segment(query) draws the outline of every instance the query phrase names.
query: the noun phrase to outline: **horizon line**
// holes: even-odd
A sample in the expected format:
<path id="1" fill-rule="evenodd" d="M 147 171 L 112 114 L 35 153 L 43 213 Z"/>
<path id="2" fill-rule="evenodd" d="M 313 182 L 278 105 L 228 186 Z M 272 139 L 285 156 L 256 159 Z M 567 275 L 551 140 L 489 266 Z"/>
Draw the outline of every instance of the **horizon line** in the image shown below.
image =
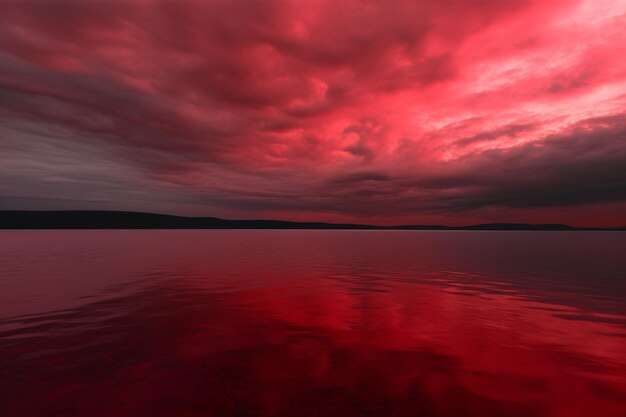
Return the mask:
<path id="1" fill-rule="evenodd" d="M 626 231 L 626 226 L 594 227 L 577 226 L 561 223 L 539 223 L 493 222 L 454 226 L 438 224 L 411 224 L 377 225 L 358 223 L 334 223 L 319 221 L 303 221 L 252 219 L 227 219 L 210 216 L 186 216 L 170 214 L 136 211 L 115 210 L 0 210 L 0 214 L 11 214 L 12 218 L 0 217 L 0 229 L 141 229 L 303 229 L 401 230 L 520 230 L 569 231 Z M 74 219 L 67 217 L 61 218 L 57 217 L 64 214 L 85 215 L 93 214 L 109 215 L 108 219 L 95 217 Z M 114 218 L 110 215 L 123 215 L 144 216 L 140 218 L 131 219 L 118 217 Z M 49 214 L 38 218 L 32 217 L 42 213 Z M 147 219 L 151 216 L 158 216 L 162 219 Z M 171 221 L 178 221 L 183 223 L 167 223 L 168 218 Z M 56 214 L 56 218 L 49 218 Z M 138 222 L 133 225 L 132 220 Z M 201 222 L 193 224 L 189 222 Z"/>

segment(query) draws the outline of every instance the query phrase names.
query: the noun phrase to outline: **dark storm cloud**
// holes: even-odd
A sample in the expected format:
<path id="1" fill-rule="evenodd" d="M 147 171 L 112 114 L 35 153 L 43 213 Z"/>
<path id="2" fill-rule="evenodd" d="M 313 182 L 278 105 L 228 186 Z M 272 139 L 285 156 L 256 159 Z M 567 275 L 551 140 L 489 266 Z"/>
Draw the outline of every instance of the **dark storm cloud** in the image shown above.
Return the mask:
<path id="1" fill-rule="evenodd" d="M 451 162 L 423 167 L 423 172 L 419 178 L 401 175 L 396 178 L 382 172 L 357 174 L 334 178 L 327 185 L 335 194 L 339 190 L 349 199 L 359 196 L 366 196 L 370 198 L 369 204 L 376 204 L 394 211 L 460 211 L 492 206 L 520 208 L 532 208 L 626 201 L 626 115 L 609 117 L 588 119 L 574 126 L 569 133 L 549 137 L 544 140 L 504 150 L 493 150 L 467 156 Z M 370 179 L 379 179 L 384 182 L 373 187 L 361 184 Z M 385 197 L 384 201 L 376 202 L 374 197 Z"/>

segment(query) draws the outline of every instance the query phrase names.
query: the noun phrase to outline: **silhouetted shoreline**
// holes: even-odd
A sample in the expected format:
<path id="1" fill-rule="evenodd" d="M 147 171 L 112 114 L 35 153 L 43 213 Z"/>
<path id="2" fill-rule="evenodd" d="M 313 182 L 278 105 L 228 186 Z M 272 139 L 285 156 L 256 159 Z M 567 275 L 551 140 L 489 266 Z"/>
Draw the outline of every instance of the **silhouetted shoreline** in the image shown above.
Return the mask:
<path id="1" fill-rule="evenodd" d="M 140 212 L 106 211 L 12 211 L 0 211 L 0 229 L 187 229 L 315 229 L 354 230 L 509 230 L 567 231 L 625 231 L 626 227 L 597 228 L 585 227 L 576 227 L 560 224 L 491 223 L 465 226 L 419 225 L 380 226 L 357 224 L 340 224 L 317 222 L 299 222 L 264 220 L 228 220 L 210 217 L 188 217 Z"/>

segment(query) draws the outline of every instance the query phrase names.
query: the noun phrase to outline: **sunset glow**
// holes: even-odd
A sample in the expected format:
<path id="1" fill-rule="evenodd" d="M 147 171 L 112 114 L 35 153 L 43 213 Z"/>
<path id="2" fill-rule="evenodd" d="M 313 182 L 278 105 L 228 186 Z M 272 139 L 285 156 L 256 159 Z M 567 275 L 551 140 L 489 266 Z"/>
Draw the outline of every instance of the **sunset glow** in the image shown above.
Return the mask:
<path id="1" fill-rule="evenodd" d="M 616 226 L 626 224 L 626 6 L 625 0 L 395 1 L 353 0 L 134 1 L 8 0 L 0 2 L 0 209 L 87 209 L 132 210 L 215 217 L 358 222 L 377 224 L 438 223 L 451 225 L 493 222 L 566 223 L 583 226 Z"/>

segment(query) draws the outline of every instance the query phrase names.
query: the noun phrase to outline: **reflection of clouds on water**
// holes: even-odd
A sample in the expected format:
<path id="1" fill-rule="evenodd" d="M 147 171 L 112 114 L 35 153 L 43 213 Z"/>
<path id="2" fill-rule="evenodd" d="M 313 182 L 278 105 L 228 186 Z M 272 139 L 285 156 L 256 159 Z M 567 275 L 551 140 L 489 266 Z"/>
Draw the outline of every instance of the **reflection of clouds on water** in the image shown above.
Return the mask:
<path id="1" fill-rule="evenodd" d="M 554 316 L 554 312 L 528 309 L 523 300 L 494 293 L 478 298 L 449 293 L 439 286 L 399 282 L 383 291 L 362 291 L 353 284 L 366 285 L 360 278 L 344 276 L 330 285 L 292 288 L 288 285 L 267 286 L 237 293 L 218 293 L 188 285 L 184 276 L 156 275 L 128 284 L 135 291 L 127 294 L 122 286 L 107 294 L 111 297 L 68 310 L 4 320 L 22 326 L 0 333 L 0 355 L 4 360 L 2 377 L 12 381 L 3 399 L 4 406 L 24 416 L 39 416 L 43 410 L 71 415 L 107 416 L 112 415 L 339 416 L 384 415 L 413 416 L 535 416 L 568 415 L 583 404 L 612 416 L 623 404 L 623 358 L 618 355 L 624 339 L 606 333 L 620 329 L 605 323 L 566 321 Z M 594 336 L 594 346 L 587 341 Z"/>
<path id="2" fill-rule="evenodd" d="M 35 299 L 15 297 L 14 314 L 0 317 L 0 413 L 12 416 L 207 416 L 478 416 L 618 416 L 626 405 L 625 318 L 616 301 L 622 299 L 614 268 L 619 254 L 612 234 L 601 256 L 581 268 L 578 249 L 548 235 L 535 239 L 532 234 L 497 234 L 496 243 L 478 244 L 466 235 L 403 233 L 376 234 L 376 239 L 364 239 L 365 233 L 278 231 L 270 249 L 262 244 L 268 231 L 149 232 L 100 235 L 77 231 L 65 241 L 67 257 L 58 249 L 57 257 L 14 266 L 25 288 L 35 287 Z M 55 288 L 53 284 L 42 288 L 36 274 L 44 271 L 75 286 L 76 299 L 68 302 L 50 295 L 57 308 L 20 314 Z M 564 245 L 559 262 L 522 264 L 535 252 L 551 251 L 558 240 Z M 599 279 L 585 281 L 573 272 L 596 270 Z M 505 255 L 487 263 L 496 247 Z M 73 249 L 95 256 L 71 257 Z M 41 251 L 48 242 L 29 242 Z M 568 273 L 577 285 L 565 286 Z M 112 275 L 108 285 L 100 277 L 106 273 Z M 511 252 L 501 249 L 508 245 L 517 249 Z M 528 245 L 520 256 L 519 245 Z"/>

